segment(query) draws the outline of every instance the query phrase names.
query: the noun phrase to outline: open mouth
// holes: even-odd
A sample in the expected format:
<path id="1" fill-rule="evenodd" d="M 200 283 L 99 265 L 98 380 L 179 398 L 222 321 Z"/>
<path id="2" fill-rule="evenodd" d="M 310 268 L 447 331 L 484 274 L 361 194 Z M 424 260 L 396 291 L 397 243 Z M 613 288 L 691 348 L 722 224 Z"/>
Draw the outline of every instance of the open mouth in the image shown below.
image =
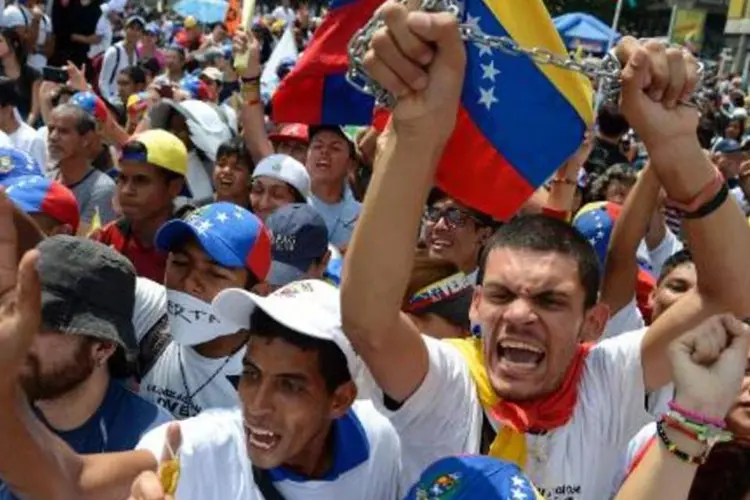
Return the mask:
<path id="1" fill-rule="evenodd" d="M 219 178 L 218 181 L 218 187 L 227 188 L 227 189 L 232 187 L 234 183 L 234 179 Z"/>
<path id="2" fill-rule="evenodd" d="M 525 342 L 510 340 L 503 340 L 498 343 L 496 348 L 499 361 L 502 366 L 510 371 L 519 372 L 534 371 L 544 361 L 546 354 L 544 350 L 534 345 Z"/>
<path id="3" fill-rule="evenodd" d="M 251 426 L 247 423 L 245 427 L 248 443 L 255 448 L 264 451 L 269 451 L 275 448 L 280 441 L 281 437 L 280 435 L 263 428 Z"/>
<path id="4" fill-rule="evenodd" d="M 430 244 L 430 246 L 433 250 L 438 251 L 449 248 L 453 246 L 453 242 L 445 239 L 433 239 Z"/>

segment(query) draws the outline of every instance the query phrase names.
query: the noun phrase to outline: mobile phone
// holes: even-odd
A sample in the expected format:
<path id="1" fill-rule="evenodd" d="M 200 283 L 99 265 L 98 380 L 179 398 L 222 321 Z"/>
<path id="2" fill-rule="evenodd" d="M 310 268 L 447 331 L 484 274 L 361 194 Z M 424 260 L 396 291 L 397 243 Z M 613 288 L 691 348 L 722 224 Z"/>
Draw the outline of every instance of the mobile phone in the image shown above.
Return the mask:
<path id="1" fill-rule="evenodd" d="M 163 84 L 159 86 L 158 91 L 159 95 L 163 98 L 171 99 L 174 95 L 174 90 L 172 86 L 168 84 Z"/>
<path id="2" fill-rule="evenodd" d="M 67 70 L 63 68 L 48 66 L 43 67 L 43 80 L 63 84 L 67 82 L 69 78 Z"/>

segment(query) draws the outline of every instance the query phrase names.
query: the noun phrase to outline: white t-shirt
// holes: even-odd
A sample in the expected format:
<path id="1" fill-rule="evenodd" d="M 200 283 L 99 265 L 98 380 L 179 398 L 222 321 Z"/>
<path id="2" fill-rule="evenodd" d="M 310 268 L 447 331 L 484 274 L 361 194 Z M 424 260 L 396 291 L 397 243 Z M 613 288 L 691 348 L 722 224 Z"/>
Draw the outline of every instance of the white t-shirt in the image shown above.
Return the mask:
<path id="1" fill-rule="evenodd" d="M 630 303 L 611 316 L 607 323 L 601 339 L 610 338 L 630 331 L 642 329 L 646 326 L 642 315 L 637 305 L 636 299 L 634 296 Z"/>
<path id="2" fill-rule="evenodd" d="M 94 34 L 102 37 L 102 40 L 98 43 L 90 45 L 87 58 L 92 59 L 105 52 L 112 44 L 113 32 L 111 22 L 106 14 L 102 14 L 97 22 Z"/>
<path id="3" fill-rule="evenodd" d="M 36 44 L 35 53 L 29 55 L 27 62 L 31 66 L 40 71 L 47 65 L 47 57 L 44 52 L 44 48 L 47 40 L 47 37 L 53 35 L 53 26 L 51 20 L 47 15 L 43 15 L 40 21 L 38 34 Z M 30 23 L 31 18 L 29 18 Z"/>
<path id="4" fill-rule="evenodd" d="M 370 402 L 356 401 L 348 414 L 334 423 L 334 464 L 328 477 L 320 480 L 305 480 L 280 468 L 270 470 L 269 474 L 280 494 L 287 500 L 341 499 L 374 500 L 393 500 L 401 497 L 399 490 L 400 452 L 398 436 L 389 421 L 379 413 Z M 247 451 L 241 411 L 236 409 L 211 411 L 181 422 L 182 445 L 180 449 L 181 470 L 176 496 L 181 500 L 264 500 L 255 482 Z M 150 450 L 158 459 L 162 454 L 166 425 L 147 433 L 137 448 Z"/>
<path id="5" fill-rule="evenodd" d="M 38 135 L 36 130 L 20 120 L 20 125 L 18 129 L 9 135 L 11 141 L 15 148 L 25 152 L 35 159 L 39 164 L 43 172 L 46 168 L 47 160 L 47 152 L 46 141 Z"/>
<path id="6" fill-rule="evenodd" d="M 526 434 L 528 461 L 525 471 L 535 485 L 552 499 L 579 500 L 603 500 L 610 492 L 621 456 L 630 437 L 651 418 L 644 409 L 644 386 L 640 349 L 643 332 L 631 332 L 599 343 L 592 348 L 586 360 L 578 392 L 578 401 L 568 424 L 544 435 Z M 419 388 L 395 413 L 382 408 L 383 413 L 389 416 L 401 439 L 405 480 L 415 482 L 422 470 L 440 457 L 458 454 L 474 454 L 479 453 L 483 411 L 467 365 L 459 351 L 450 344 L 424 336 L 429 355 L 429 372 Z M 499 424 L 490 417 L 490 423 L 497 428 Z"/>
<path id="7" fill-rule="evenodd" d="M 122 104 L 118 95 L 117 74 L 124 69 L 136 65 L 138 62 L 137 50 L 129 54 L 122 41 L 106 49 L 99 76 L 99 88 L 103 97 L 112 104 Z"/>
<path id="8" fill-rule="evenodd" d="M 153 366 L 145 375 L 140 383 L 139 394 L 146 399 L 164 408 L 177 418 L 182 419 L 194 416 L 205 410 L 215 408 L 233 408 L 238 406 L 239 400 L 236 388 L 236 383 L 242 371 L 242 360 L 245 348 L 226 358 L 211 359 L 199 355 L 193 348 L 170 342 Z M 133 321 L 138 342 L 142 343 L 150 332 L 164 329 L 168 323 L 167 316 L 167 300 L 165 287 L 147 279 L 138 277 Z"/>

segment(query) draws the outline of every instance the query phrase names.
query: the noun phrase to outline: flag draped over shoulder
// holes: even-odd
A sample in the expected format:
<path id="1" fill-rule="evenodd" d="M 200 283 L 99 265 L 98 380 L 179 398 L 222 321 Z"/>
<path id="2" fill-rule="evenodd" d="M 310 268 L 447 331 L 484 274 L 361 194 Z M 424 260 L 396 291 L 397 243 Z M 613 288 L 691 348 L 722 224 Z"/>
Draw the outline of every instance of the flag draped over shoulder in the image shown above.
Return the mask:
<path id="1" fill-rule="evenodd" d="M 347 51 L 348 43 L 358 29 L 362 28 L 384 0 L 332 0 L 326 17 L 292 71 L 285 77 L 276 90 L 272 102 L 273 120 L 278 123 L 292 122 L 312 124 L 336 124 L 359 125 L 371 124 L 374 99 L 348 84 L 345 76 L 349 63 Z"/>
<path id="2" fill-rule="evenodd" d="M 592 89 L 588 79 L 576 73 L 549 65 L 539 65 L 527 57 L 512 55 L 468 42 L 466 76 L 455 130 L 445 149 L 437 174 L 437 185 L 455 199 L 502 221 L 510 217 L 535 190 L 574 153 L 582 141 L 587 125 L 593 121 Z M 344 75 L 348 65 L 346 47 L 353 34 L 368 21 L 383 0 L 334 0 L 329 14 L 295 68 L 279 86 L 273 100 L 274 121 L 289 122 L 340 124 L 368 124 L 372 122 L 373 101 L 346 83 Z M 541 47 L 566 57 L 567 51 L 548 13 L 541 0 L 464 0 L 462 20 L 489 35 L 509 37 L 524 48 Z"/>

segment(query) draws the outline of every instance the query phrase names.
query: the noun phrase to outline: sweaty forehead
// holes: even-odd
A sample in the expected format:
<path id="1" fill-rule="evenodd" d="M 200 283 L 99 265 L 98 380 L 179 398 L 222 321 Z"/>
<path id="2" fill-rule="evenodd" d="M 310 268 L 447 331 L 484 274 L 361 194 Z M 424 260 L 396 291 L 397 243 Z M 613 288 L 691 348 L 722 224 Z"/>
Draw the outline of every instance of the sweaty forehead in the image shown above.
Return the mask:
<path id="1" fill-rule="evenodd" d="M 572 293 L 582 288 L 576 261 L 570 256 L 555 252 L 545 252 L 518 248 L 500 247 L 490 251 L 485 265 L 483 285 L 488 286 L 503 286 L 514 290 L 523 289 L 531 293 L 548 290 L 553 290 Z"/>

